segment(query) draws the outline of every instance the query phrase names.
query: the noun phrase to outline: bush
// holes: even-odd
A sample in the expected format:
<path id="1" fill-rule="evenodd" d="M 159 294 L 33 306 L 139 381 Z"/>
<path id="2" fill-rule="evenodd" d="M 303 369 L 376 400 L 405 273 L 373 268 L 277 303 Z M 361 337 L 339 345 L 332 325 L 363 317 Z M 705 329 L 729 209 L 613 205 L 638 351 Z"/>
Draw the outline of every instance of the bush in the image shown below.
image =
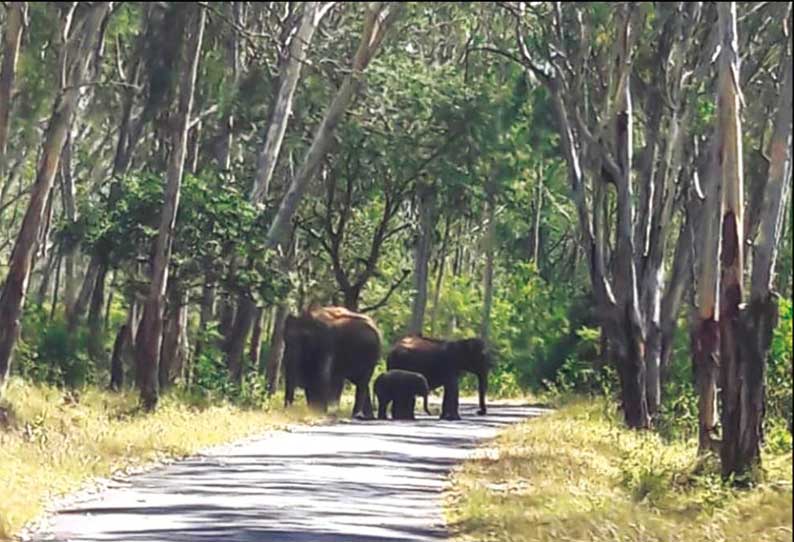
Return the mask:
<path id="1" fill-rule="evenodd" d="M 200 331 L 197 339 L 200 353 L 195 357 L 191 382 L 191 390 L 206 397 L 213 398 L 230 398 L 238 396 L 239 388 L 237 384 L 230 381 L 228 368 L 226 364 L 224 355 L 219 346 L 222 337 L 218 330 L 217 323 L 213 323 L 206 329 Z"/>
<path id="2" fill-rule="evenodd" d="M 792 342 L 794 335 L 792 328 L 793 320 L 793 308 L 791 299 L 780 299 L 780 321 L 775 331 L 772 343 L 768 368 L 767 385 L 767 412 L 769 417 L 785 420 L 790 429 L 792 425 Z"/>
<path id="3" fill-rule="evenodd" d="M 85 351 L 86 341 L 86 332 L 81 328 L 73 332 L 68 329 L 65 319 L 59 316 L 50 321 L 43 307 L 31 307 L 26 311 L 23 323 L 23 332 L 17 353 L 18 362 L 16 369 L 20 375 L 32 381 L 42 383 L 73 388 L 77 388 L 96 381 L 96 369 Z"/>

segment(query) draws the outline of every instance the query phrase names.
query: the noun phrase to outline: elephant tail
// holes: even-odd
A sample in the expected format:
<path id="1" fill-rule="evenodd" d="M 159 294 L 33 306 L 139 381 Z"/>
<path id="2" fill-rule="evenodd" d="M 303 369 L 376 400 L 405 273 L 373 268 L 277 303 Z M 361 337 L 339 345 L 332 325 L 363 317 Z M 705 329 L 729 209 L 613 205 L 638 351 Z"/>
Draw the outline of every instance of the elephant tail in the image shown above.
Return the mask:
<path id="1" fill-rule="evenodd" d="M 432 414 L 429 409 L 428 406 L 428 393 L 425 393 L 423 397 L 423 404 L 424 410 L 427 415 L 432 416 Z"/>

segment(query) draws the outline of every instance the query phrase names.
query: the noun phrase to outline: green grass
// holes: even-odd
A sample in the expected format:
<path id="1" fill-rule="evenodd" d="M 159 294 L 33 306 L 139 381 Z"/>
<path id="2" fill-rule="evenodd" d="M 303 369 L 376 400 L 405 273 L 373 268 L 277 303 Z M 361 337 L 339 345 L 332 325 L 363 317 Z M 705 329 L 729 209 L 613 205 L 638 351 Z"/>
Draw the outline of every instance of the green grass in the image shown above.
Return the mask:
<path id="1" fill-rule="evenodd" d="M 614 542 L 790 542 L 792 538 L 792 489 L 791 450 L 765 455 L 766 483 L 749 491 L 734 491 L 720 481 L 716 457 L 698 459 L 694 442 L 664 442 L 657 434 L 633 432 L 623 429 L 606 403 L 600 402 L 574 402 L 549 415 L 508 429 L 479 457 L 466 463 L 455 474 L 447 502 L 448 519 L 459 539 L 478 541 L 542 542 L 561 541 Z"/>
<path id="2" fill-rule="evenodd" d="M 115 394 L 93 388 L 70 394 L 53 387 L 31 384 L 13 378 L 8 384 L 0 410 L 0 540 L 10 539 L 24 524 L 36 518 L 50 499 L 76 489 L 91 479 L 166 458 L 183 457 L 205 447 L 244 437 L 293 422 L 315 421 L 319 419 L 304 407 L 297 406 L 285 411 L 279 407 L 280 399 L 276 396 L 271 403 L 275 408 L 245 409 L 230 404 L 191 400 L 176 394 L 164 395 L 155 413 L 145 414 L 137 409 L 137 395 L 130 393 Z"/>

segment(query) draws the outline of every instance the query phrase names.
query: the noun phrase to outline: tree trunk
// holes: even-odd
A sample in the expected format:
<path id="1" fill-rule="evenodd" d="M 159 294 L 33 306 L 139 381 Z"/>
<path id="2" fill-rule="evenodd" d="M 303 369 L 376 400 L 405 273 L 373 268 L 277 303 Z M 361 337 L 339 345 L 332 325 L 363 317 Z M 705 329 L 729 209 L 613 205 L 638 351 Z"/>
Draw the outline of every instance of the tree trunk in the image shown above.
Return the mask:
<path id="1" fill-rule="evenodd" d="M 719 227 L 722 183 L 721 164 L 719 158 L 719 147 L 716 141 L 710 150 L 709 165 L 707 169 L 707 178 L 706 199 L 700 212 L 701 220 L 700 228 L 694 228 L 694 235 L 703 241 L 698 247 L 699 277 L 697 288 L 697 313 L 691 335 L 691 349 L 696 388 L 699 398 L 699 451 L 702 453 L 716 448 L 714 436 L 718 421 L 718 411 L 716 403 L 720 361 L 719 360 L 720 330 L 718 314 L 718 295 L 719 289 L 721 232 Z M 719 139 L 720 125 L 715 133 L 715 139 Z"/>
<path id="2" fill-rule="evenodd" d="M 49 290 L 51 277 L 53 270 L 56 269 L 60 272 L 61 256 L 61 250 L 59 246 L 56 250 L 52 250 L 44 265 L 40 282 L 38 286 L 37 299 L 36 304 L 40 307 L 42 307 L 46 301 Z M 59 279 L 59 273 L 56 272 L 56 279 Z"/>
<path id="3" fill-rule="evenodd" d="M 111 377 L 110 388 L 114 391 L 122 391 L 125 379 L 124 360 L 128 357 L 127 353 L 134 353 L 134 339 L 137 333 L 137 329 L 139 322 L 139 305 L 134 298 L 130 303 L 126 323 L 121 326 L 118 331 L 115 339 L 111 357 Z"/>
<path id="4" fill-rule="evenodd" d="M 9 372 L 11 356 L 19 334 L 21 314 L 31 270 L 37 236 L 44 217 L 45 207 L 50 195 L 60 158 L 80 93 L 80 86 L 84 81 L 88 65 L 93 56 L 102 23 L 111 8 L 111 2 L 96 2 L 82 11 L 80 20 L 66 19 L 64 35 L 70 35 L 70 41 L 64 46 L 64 69 L 66 85 L 56 99 L 45 136 L 35 182 L 32 188 L 27 209 L 9 261 L 9 268 L 0 300 L 0 390 Z"/>
<path id="5" fill-rule="evenodd" d="M 334 98 L 326 111 L 307 151 L 301 166 L 293 178 L 267 234 L 267 244 L 273 248 L 285 244 L 289 230 L 289 225 L 308 186 L 321 162 L 324 158 L 332 141 L 335 132 L 355 94 L 364 72 L 380 46 L 387 32 L 396 19 L 402 9 L 402 5 L 385 2 L 379 2 L 369 6 L 360 43 L 353 59 L 350 72 L 345 77 Z"/>
<path id="6" fill-rule="evenodd" d="M 104 329 L 102 313 L 105 303 L 105 289 L 106 275 L 108 268 L 105 266 L 100 266 L 97 272 L 97 276 L 90 304 L 88 319 L 88 350 L 93 359 L 97 360 L 105 358 L 104 345 Z"/>
<path id="7" fill-rule="evenodd" d="M 258 368 L 261 355 L 263 328 L 264 313 L 263 309 L 257 309 L 257 312 L 254 318 L 254 324 L 249 349 L 249 366 L 254 370 Z"/>
<path id="8" fill-rule="evenodd" d="M 283 68 L 279 90 L 273 109 L 263 148 L 259 156 L 255 178 L 251 193 L 251 202 L 258 203 L 262 201 L 269 195 L 269 188 L 276 165 L 292 108 L 294 95 L 312 38 L 321 20 L 334 3 L 306 2 L 297 33 L 293 36 L 289 49 L 289 56 Z"/>
<path id="9" fill-rule="evenodd" d="M 496 224 L 494 195 L 491 188 L 489 192 L 487 204 L 487 222 L 485 236 L 484 240 L 485 244 L 485 250 L 486 262 L 484 274 L 484 297 L 481 321 L 480 335 L 483 340 L 488 342 L 490 335 L 492 304 L 493 306 L 493 283 Z"/>
<path id="10" fill-rule="evenodd" d="M 540 264 L 539 260 L 541 240 L 540 241 L 541 227 L 541 221 L 543 200 L 544 186 L 543 182 L 544 180 L 544 174 L 542 166 L 538 168 L 536 179 L 537 185 L 537 192 L 535 206 L 535 213 L 533 229 L 532 260 L 535 265 L 536 270 L 540 271 Z"/>
<path id="11" fill-rule="evenodd" d="M 58 299 L 60 283 L 61 268 L 62 259 L 59 254 L 57 261 L 55 265 L 55 280 L 53 290 L 49 320 L 52 321 L 54 320 L 56 314 L 56 310 L 58 303 Z"/>
<path id="12" fill-rule="evenodd" d="M 325 156 L 333 140 L 333 136 L 356 92 L 364 72 L 380 46 L 388 30 L 403 7 L 398 4 L 382 2 L 371 5 L 367 12 L 364 28 L 359 45 L 352 62 L 351 69 L 344 79 L 315 133 L 299 169 L 292 178 L 289 186 L 280 204 L 266 237 L 266 245 L 269 249 L 286 248 L 289 238 L 290 226 L 305 192 Z M 254 311 L 253 302 L 244 296 L 240 301 L 235 321 L 230 332 L 233 336 L 227 342 L 227 359 L 229 364 L 239 363 L 234 357 L 242 355 L 241 341 L 244 341 L 253 322 Z"/>
<path id="13" fill-rule="evenodd" d="M 174 8 L 186 11 L 185 15 L 189 22 L 185 24 L 185 30 L 191 32 L 182 55 L 182 70 L 179 87 L 179 102 L 172 135 L 172 147 L 169 158 L 163 206 L 158 233 L 151 261 L 151 281 L 150 288 L 143 310 L 143 316 L 136 340 L 136 359 L 138 383 L 143 407 L 148 410 L 155 409 L 158 399 L 158 366 L 163 326 L 163 300 L 168 284 L 168 269 L 173 235 L 178 208 L 181 184 L 187 147 L 188 131 L 192 108 L 194 91 L 204 29 L 205 11 L 201 6 L 191 6 Z"/>
<path id="14" fill-rule="evenodd" d="M 188 292 L 181 292 L 179 286 L 172 281 L 169 285 L 168 306 L 166 312 L 168 316 L 165 322 L 159 365 L 159 386 L 161 390 L 167 389 L 174 383 L 175 379 L 181 376 L 187 357 Z"/>
<path id="15" fill-rule="evenodd" d="M 268 395 L 272 395 L 277 388 L 284 350 L 284 331 L 286 319 L 289 313 L 288 306 L 282 303 L 277 306 L 274 324 L 266 366 L 267 389 Z"/>
<path id="16" fill-rule="evenodd" d="M 427 298 L 428 266 L 431 253 L 434 221 L 434 208 L 433 200 L 434 196 L 432 188 L 428 186 L 423 186 L 418 189 L 418 208 L 420 223 L 419 237 L 415 249 L 414 289 L 415 295 L 412 306 L 412 313 L 408 328 L 408 334 L 421 334 L 423 330 Z"/>
<path id="17" fill-rule="evenodd" d="M 61 187 L 63 207 L 66 221 L 70 224 L 74 224 L 77 220 L 77 211 L 75 199 L 76 195 L 75 185 L 72 173 L 72 150 L 71 135 L 68 135 L 62 152 L 60 167 L 62 185 Z M 76 298 L 77 281 L 76 270 L 76 261 L 78 245 L 76 239 L 69 238 L 65 240 L 63 250 L 65 281 L 64 302 L 67 307 L 72 306 Z"/>
<path id="18" fill-rule="evenodd" d="M 237 384 L 241 384 L 244 371 L 245 360 L 243 358 L 246 341 L 258 310 L 254 302 L 245 294 L 239 296 L 236 313 L 231 327 L 227 335 L 224 350 L 226 355 L 227 365 L 231 380 Z"/>
<path id="19" fill-rule="evenodd" d="M 111 366 L 110 389 L 113 391 L 120 391 L 124 385 L 124 371 L 122 359 L 122 352 L 128 331 L 126 324 L 123 324 L 119 329 L 115 338 L 111 356 Z"/>
<path id="20" fill-rule="evenodd" d="M 645 358 L 645 337 L 639 303 L 638 286 L 633 235 L 634 221 L 634 209 L 632 185 L 633 135 L 633 120 L 631 87 L 629 83 L 631 71 L 631 7 L 623 7 L 618 60 L 619 65 L 616 98 L 615 136 L 618 176 L 616 180 L 617 196 L 617 242 L 615 258 L 615 288 L 617 305 L 608 318 L 614 319 L 610 338 L 616 349 L 623 390 L 623 406 L 627 424 L 631 428 L 646 428 L 651 425 L 648 409 Z"/>
<path id="21" fill-rule="evenodd" d="M 113 209 L 121 195 L 121 176 L 126 173 L 131 163 L 134 149 L 140 140 L 143 127 L 154 115 L 155 110 L 147 105 L 140 114 L 137 119 L 133 119 L 133 108 L 139 92 L 135 86 L 142 87 L 141 75 L 146 41 L 151 38 L 151 27 L 149 23 L 154 4 L 149 4 L 146 8 L 136 42 L 134 56 L 127 74 L 131 84 L 124 89 L 117 143 L 110 175 L 112 179 L 108 207 Z M 109 260 L 109 247 L 100 247 L 92 256 L 84 282 L 77 300 L 68 312 L 68 317 L 70 329 L 76 329 L 89 307 L 88 302 L 89 298 L 105 299 L 105 281 L 96 281 L 96 276 L 106 276 L 111 264 Z M 95 313 L 88 317 L 89 321 L 100 317 Z M 97 332 L 92 327 L 91 332 Z M 95 289 L 102 290 L 97 293 Z"/>
<path id="22" fill-rule="evenodd" d="M 445 223 L 445 231 L 440 252 L 434 291 L 433 305 L 431 310 L 430 323 L 430 333 L 432 337 L 435 333 L 438 314 L 444 277 L 446 266 L 447 253 L 451 226 L 451 220 L 448 214 Z"/>
<path id="23" fill-rule="evenodd" d="M 0 181 L 5 179 L 6 154 L 10 122 L 10 114 L 17 64 L 23 31 L 26 23 L 28 6 L 26 2 L 7 2 L 5 31 L 3 37 L 3 54 L 2 67 L 0 67 Z M 0 207 L 4 199 L 0 198 Z"/>
<path id="24" fill-rule="evenodd" d="M 738 43 L 736 32 L 736 5 L 732 2 L 718 4 L 720 38 L 722 46 L 720 50 L 717 105 L 719 158 L 721 162 L 722 184 L 722 244 L 720 260 L 722 268 L 720 295 L 720 344 L 723 439 L 721 449 L 722 472 L 725 477 L 744 474 L 760 461 L 760 423 L 763 405 L 753 399 L 764 396 L 755 389 L 762 386 L 761 366 L 751 368 L 745 355 L 747 337 L 743 336 L 740 308 L 742 302 L 744 274 L 742 145 L 741 134 Z"/>
<path id="25" fill-rule="evenodd" d="M 67 306 L 67 323 L 68 329 L 72 332 L 77 328 L 83 315 L 89 308 L 91 299 L 93 298 L 95 288 L 97 284 L 97 278 L 100 273 L 102 266 L 97 257 L 93 257 L 90 261 L 78 295 L 71 306 Z"/>
<path id="26" fill-rule="evenodd" d="M 359 309 L 361 289 L 354 285 L 350 287 L 343 290 L 344 302 L 343 300 L 344 307 L 357 313 Z"/>
<path id="27" fill-rule="evenodd" d="M 763 420 L 765 409 L 765 390 L 767 359 L 779 317 L 778 296 L 772 289 L 777 254 L 791 181 L 792 144 L 792 66 L 790 49 L 786 49 L 781 60 L 782 80 L 770 147 L 770 161 L 768 175 L 762 195 L 760 221 L 754 247 L 750 302 L 737 321 L 733 322 L 738 359 L 730 362 L 739 364 L 727 366 L 737 372 L 726 376 L 726 381 L 738 385 L 740 389 L 728 388 L 729 396 L 725 399 L 735 401 L 732 424 L 726 426 L 723 460 L 723 475 L 740 475 L 761 463 L 760 448 L 763 432 Z M 732 180 L 737 190 L 741 190 L 741 176 L 737 180 L 725 178 L 726 182 Z M 736 204 L 726 199 L 726 206 L 729 210 Z M 726 296 L 731 295 L 726 283 Z M 738 143 L 737 152 L 742 152 Z M 742 196 L 740 191 L 734 198 Z"/>

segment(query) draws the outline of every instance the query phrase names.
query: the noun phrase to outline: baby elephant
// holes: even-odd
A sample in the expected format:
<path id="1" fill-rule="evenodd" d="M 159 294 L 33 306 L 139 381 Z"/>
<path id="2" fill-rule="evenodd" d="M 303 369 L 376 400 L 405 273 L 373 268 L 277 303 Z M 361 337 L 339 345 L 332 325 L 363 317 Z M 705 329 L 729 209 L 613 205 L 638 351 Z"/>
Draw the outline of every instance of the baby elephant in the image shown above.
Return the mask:
<path id="1" fill-rule="evenodd" d="M 429 387 L 426 378 L 418 373 L 401 370 L 392 370 L 382 374 L 375 380 L 374 389 L 378 404 L 378 418 L 382 420 L 387 419 L 387 406 L 392 403 L 392 419 L 399 420 L 414 420 L 415 396 L 422 396 L 424 401 L 424 410 L 428 415 L 432 415 L 428 408 L 428 399 Z"/>

